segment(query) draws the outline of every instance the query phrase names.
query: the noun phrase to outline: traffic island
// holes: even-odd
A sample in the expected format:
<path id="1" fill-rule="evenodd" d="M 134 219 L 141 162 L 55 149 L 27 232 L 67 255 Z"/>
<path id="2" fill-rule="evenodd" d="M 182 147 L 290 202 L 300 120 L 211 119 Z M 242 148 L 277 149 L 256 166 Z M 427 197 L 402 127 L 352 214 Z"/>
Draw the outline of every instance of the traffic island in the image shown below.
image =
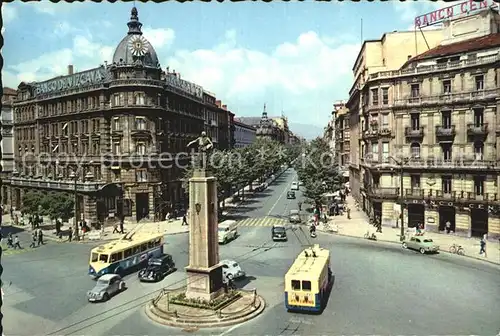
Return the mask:
<path id="1" fill-rule="evenodd" d="M 249 320 L 259 315 L 265 308 L 265 300 L 254 290 L 249 291 L 245 290 L 235 290 L 220 296 L 216 299 L 209 302 L 193 299 L 187 299 L 185 296 L 185 289 L 181 289 L 174 291 L 163 291 L 146 306 L 146 315 L 154 322 L 165 325 L 184 329 L 201 328 L 212 328 L 229 326 L 239 324 Z"/>

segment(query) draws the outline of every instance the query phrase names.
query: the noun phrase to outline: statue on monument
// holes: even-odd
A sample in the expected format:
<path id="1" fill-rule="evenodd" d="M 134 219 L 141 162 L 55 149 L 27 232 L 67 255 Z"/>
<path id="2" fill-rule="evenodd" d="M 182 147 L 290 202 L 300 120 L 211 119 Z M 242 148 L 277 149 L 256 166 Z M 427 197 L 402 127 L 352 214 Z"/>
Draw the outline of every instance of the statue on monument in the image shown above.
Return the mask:
<path id="1" fill-rule="evenodd" d="M 201 136 L 194 140 L 188 143 L 187 147 L 189 148 L 196 144 L 197 146 L 197 151 L 196 156 L 194 160 L 194 169 L 207 169 L 206 165 L 207 153 L 213 148 L 213 144 L 210 138 L 207 136 L 205 131 L 202 131 Z"/>

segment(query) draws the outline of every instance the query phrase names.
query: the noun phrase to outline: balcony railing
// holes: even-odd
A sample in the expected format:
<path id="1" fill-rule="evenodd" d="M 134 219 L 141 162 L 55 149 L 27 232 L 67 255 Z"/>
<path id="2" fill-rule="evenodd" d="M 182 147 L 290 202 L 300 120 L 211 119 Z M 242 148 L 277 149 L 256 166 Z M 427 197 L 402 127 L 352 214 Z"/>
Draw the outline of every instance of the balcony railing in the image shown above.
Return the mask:
<path id="1" fill-rule="evenodd" d="M 428 197 L 443 200 L 454 200 L 456 197 L 456 192 L 454 191 L 433 190 L 429 190 Z"/>
<path id="2" fill-rule="evenodd" d="M 405 130 L 405 137 L 410 138 L 420 138 L 424 136 L 424 128 L 422 127 L 414 128 L 410 127 L 406 127 Z"/>
<path id="3" fill-rule="evenodd" d="M 473 59 L 464 60 L 456 62 L 450 63 L 439 64 L 427 66 L 420 66 L 413 68 L 391 71 L 384 71 L 376 73 L 369 75 L 369 80 L 394 77 L 404 75 L 418 74 L 444 70 L 451 69 L 455 70 L 458 68 L 468 67 L 477 65 L 493 63 L 500 60 L 500 55 L 489 55 L 491 56 L 480 57 Z"/>
<path id="4" fill-rule="evenodd" d="M 109 85 L 109 87 L 122 86 L 138 86 L 136 85 L 142 86 L 140 85 L 148 86 L 163 87 L 167 84 L 166 83 L 165 81 L 154 80 L 148 79 L 140 79 L 136 78 L 138 79 L 116 79 L 111 81 Z"/>
<path id="5" fill-rule="evenodd" d="M 395 187 L 371 187 L 365 186 L 365 190 L 370 194 L 384 197 L 385 196 L 399 196 L 400 192 L 399 193 L 399 188 Z"/>
<path id="6" fill-rule="evenodd" d="M 463 193 L 467 200 L 482 201 L 486 201 L 484 202 L 491 201 L 497 201 L 497 195 L 494 193 L 486 193 L 480 194 L 473 192 L 472 192 Z"/>
<path id="7" fill-rule="evenodd" d="M 383 127 L 379 130 L 379 135 L 384 136 L 390 136 L 392 134 L 392 130 L 388 127 L 385 126 Z"/>
<path id="8" fill-rule="evenodd" d="M 28 178 L 18 177 L 11 177 L 11 184 L 17 186 L 27 187 L 34 188 L 55 189 L 69 191 L 75 191 L 75 182 L 70 180 L 63 181 L 59 180 L 41 179 Z M 76 188 L 77 192 L 87 192 L 98 191 L 104 187 L 107 183 L 99 182 L 82 182 L 78 181 L 76 184 Z"/>
<path id="9" fill-rule="evenodd" d="M 478 124 L 471 123 L 467 125 L 467 134 L 471 136 L 478 135 L 487 135 L 488 131 L 488 123 Z"/>
<path id="10" fill-rule="evenodd" d="M 456 134 L 455 125 L 451 125 L 450 127 L 444 127 L 439 125 L 437 126 L 436 127 L 436 136 L 439 137 L 454 137 Z"/>
<path id="11" fill-rule="evenodd" d="M 461 102 L 465 102 L 474 101 L 497 97 L 499 94 L 499 89 L 489 89 L 487 90 L 482 90 L 469 92 L 455 93 L 450 93 L 438 95 L 430 96 L 409 97 L 405 97 L 400 99 L 396 99 L 394 103 L 395 106 L 416 106 L 424 104 L 456 103 Z"/>
<path id="12" fill-rule="evenodd" d="M 418 188 L 414 188 L 410 189 L 406 189 L 405 195 L 408 197 L 411 197 L 424 198 L 424 189 Z"/>
<path id="13" fill-rule="evenodd" d="M 363 134 L 362 138 L 365 139 L 375 138 L 378 137 L 379 133 L 378 129 L 372 129 L 368 130 L 365 130 L 363 133 Z"/>

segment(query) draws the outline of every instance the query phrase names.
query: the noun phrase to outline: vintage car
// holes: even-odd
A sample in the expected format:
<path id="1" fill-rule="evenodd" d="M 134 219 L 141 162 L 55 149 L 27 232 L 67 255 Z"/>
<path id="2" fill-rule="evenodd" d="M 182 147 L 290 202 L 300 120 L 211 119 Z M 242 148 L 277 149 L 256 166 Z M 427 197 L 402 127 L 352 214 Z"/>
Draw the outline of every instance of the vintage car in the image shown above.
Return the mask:
<path id="1" fill-rule="evenodd" d="M 113 296 L 126 289 L 126 284 L 118 274 L 105 274 L 100 277 L 97 281 L 93 289 L 87 292 L 87 297 L 89 302 L 102 302 L 107 301 Z"/>
<path id="2" fill-rule="evenodd" d="M 432 239 L 423 237 L 424 236 L 420 236 L 416 237 L 412 237 L 408 240 L 402 242 L 402 247 L 419 251 L 421 254 L 432 253 L 437 253 L 439 250 L 439 246 L 438 246 L 434 243 Z"/>
<path id="3" fill-rule="evenodd" d="M 162 280 L 168 275 L 176 270 L 175 268 L 175 264 L 171 255 L 165 254 L 158 258 L 153 258 L 149 259 L 147 267 L 138 272 L 138 277 L 141 282 L 157 282 Z"/>
<path id="4" fill-rule="evenodd" d="M 245 277 L 246 273 L 242 270 L 240 265 L 237 262 L 233 260 L 226 260 L 228 259 L 220 261 L 222 265 L 223 275 L 223 279 L 235 279 Z"/>
<path id="5" fill-rule="evenodd" d="M 295 192 L 293 191 L 288 191 L 287 194 L 287 199 L 295 199 L 296 197 Z"/>
<path id="6" fill-rule="evenodd" d="M 289 218 L 289 222 L 294 224 L 301 223 L 301 219 L 299 210 L 290 210 Z"/>
<path id="7" fill-rule="evenodd" d="M 281 225 L 274 225 L 271 232 L 273 241 L 287 241 L 287 235 L 285 226 Z"/>

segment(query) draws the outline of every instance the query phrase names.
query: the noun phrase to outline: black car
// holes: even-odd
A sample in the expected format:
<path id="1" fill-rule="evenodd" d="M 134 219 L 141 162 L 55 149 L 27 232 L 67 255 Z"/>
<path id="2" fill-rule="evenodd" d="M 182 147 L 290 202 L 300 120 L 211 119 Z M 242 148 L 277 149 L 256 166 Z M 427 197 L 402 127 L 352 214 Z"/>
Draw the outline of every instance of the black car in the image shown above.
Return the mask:
<path id="1" fill-rule="evenodd" d="M 287 199 L 295 199 L 296 197 L 295 192 L 293 191 L 288 191 L 287 194 Z"/>
<path id="2" fill-rule="evenodd" d="M 166 276 L 171 273 L 175 271 L 175 264 L 173 260 L 171 255 L 167 254 L 160 257 L 149 259 L 147 267 L 139 271 L 138 275 L 140 282 L 157 282 L 162 280 Z"/>
<path id="3" fill-rule="evenodd" d="M 287 241 L 286 227 L 280 225 L 276 225 L 272 227 L 272 240 L 275 241 Z"/>

